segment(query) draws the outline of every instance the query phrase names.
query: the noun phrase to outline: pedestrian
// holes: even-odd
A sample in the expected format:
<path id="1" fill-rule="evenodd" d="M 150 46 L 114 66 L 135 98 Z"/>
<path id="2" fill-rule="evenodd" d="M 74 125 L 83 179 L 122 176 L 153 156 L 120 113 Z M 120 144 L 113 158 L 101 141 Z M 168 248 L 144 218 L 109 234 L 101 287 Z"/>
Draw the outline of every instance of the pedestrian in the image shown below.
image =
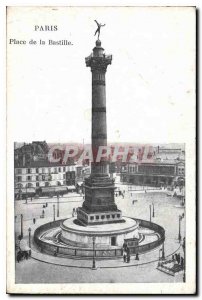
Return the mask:
<path id="1" fill-rule="evenodd" d="M 36 222 L 36 219 L 34 217 L 33 219 L 33 224 L 37 223 Z"/>
<path id="2" fill-rule="evenodd" d="M 135 260 L 139 260 L 139 254 L 137 252 Z"/>
<path id="3" fill-rule="evenodd" d="M 123 250 L 123 261 L 126 262 L 127 253 L 126 252 L 124 248 Z"/>
<path id="4" fill-rule="evenodd" d="M 28 260 L 29 255 L 27 251 L 25 253 L 25 259 Z"/>
<path id="5" fill-rule="evenodd" d="M 21 256 L 21 252 L 19 250 L 17 253 L 17 262 L 19 263 L 20 262 L 22 257 Z"/>
<path id="6" fill-rule="evenodd" d="M 184 267 L 184 259 L 185 258 L 181 257 L 181 261 L 180 264 L 183 269 Z"/>
<path id="7" fill-rule="evenodd" d="M 123 248 L 126 252 L 127 245 L 125 241 L 124 241 L 123 246 Z"/>
<path id="8" fill-rule="evenodd" d="M 177 258 L 178 256 L 177 261 L 179 265 L 180 263 L 180 253 L 178 253 Z"/>
<path id="9" fill-rule="evenodd" d="M 176 260 L 175 259 L 174 255 L 172 255 L 172 261 Z"/>
<path id="10" fill-rule="evenodd" d="M 175 260 L 177 263 L 178 260 L 178 256 L 176 252 L 175 254 Z"/>
<path id="11" fill-rule="evenodd" d="M 127 263 L 131 262 L 130 261 L 130 250 L 127 246 Z"/>

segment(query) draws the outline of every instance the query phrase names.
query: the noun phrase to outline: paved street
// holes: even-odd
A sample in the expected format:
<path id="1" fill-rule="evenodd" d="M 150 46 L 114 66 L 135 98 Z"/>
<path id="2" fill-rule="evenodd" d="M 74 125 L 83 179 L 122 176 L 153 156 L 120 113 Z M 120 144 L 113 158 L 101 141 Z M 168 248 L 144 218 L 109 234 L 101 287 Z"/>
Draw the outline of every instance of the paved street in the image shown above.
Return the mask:
<path id="1" fill-rule="evenodd" d="M 97 261 L 98 270 L 91 270 L 92 261 L 73 260 L 62 258 L 58 264 L 46 263 L 32 258 L 28 260 L 24 260 L 16 264 L 16 282 L 32 283 L 38 283 L 47 282 L 51 283 L 80 282 L 143 282 L 143 277 L 145 282 L 182 282 L 182 273 L 173 277 L 161 272 L 156 269 L 159 252 L 159 248 L 149 253 L 141 255 L 138 264 L 133 257 L 129 265 L 125 264 L 120 260 L 106 261 Z M 122 185 L 121 189 L 125 191 L 125 197 L 119 196 L 115 198 L 118 206 L 123 212 L 123 215 L 142 219 L 149 220 L 150 216 L 149 205 L 152 205 L 152 215 L 154 206 L 154 217 L 152 217 L 152 221 L 164 227 L 166 231 L 165 254 L 169 255 L 176 251 L 183 253 L 178 240 L 179 215 L 184 213 L 184 208 L 179 208 L 180 199 L 168 197 L 165 192 L 156 191 L 148 192 L 135 192 L 131 193 L 126 186 Z M 15 213 L 16 217 L 16 235 L 20 235 L 20 214 L 23 214 L 24 220 L 23 232 L 26 240 L 28 236 L 28 228 L 30 227 L 33 233 L 35 228 L 44 223 L 53 220 L 53 205 L 54 203 L 57 211 L 57 198 L 49 199 L 46 198 L 42 199 L 28 200 L 27 205 L 24 200 L 16 201 Z M 60 218 L 70 217 L 72 213 L 72 209 L 82 205 L 83 198 L 75 193 L 67 195 L 59 200 Z M 185 217 L 181 222 L 181 234 L 184 238 L 185 222 Z M 40 218 L 44 209 L 45 215 L 44 219 Z M 42 208 L 47 201 L 49 207 Z M 33 218 L 37 218 L 35 226 L 33 223 Z"/>

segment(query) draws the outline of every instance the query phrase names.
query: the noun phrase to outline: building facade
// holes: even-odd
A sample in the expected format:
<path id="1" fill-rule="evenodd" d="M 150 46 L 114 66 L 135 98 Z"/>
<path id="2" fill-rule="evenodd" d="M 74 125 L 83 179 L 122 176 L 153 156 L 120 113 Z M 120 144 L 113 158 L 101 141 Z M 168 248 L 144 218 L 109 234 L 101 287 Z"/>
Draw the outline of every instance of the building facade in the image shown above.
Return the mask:
<path id="1" fill-rule="evenodd" d="M 69 174 L 71 174 L 71 179 L 75 177 L 75 172 L 76 170 L 75 165 L 59 165 L 55 163 L 51 163 L 47 161 L 37 161 L 33 162 L 26 166 L 21 166 L 17 165 L 14 170 L 15 174 L 14 175 L 15 193 L 16 197 L 20 194 L 25 194 L 27 195 L 36 193 L 43 190 L 43 188 L 54 187 L 59 191 L 63 189 L 58 187 L 64 187 L 68 192 L 68 185 L 72 185 L 75 184 L 75 181 L 69 180 Z"/>
<path id="2" fill-rule="evenodd" d="M 178 184 L 180 181 L 182 185 L 185 180 L 185 161 L 172 161 L 166 160 L 168 161 L 152 161 L 154 162 L 145 161 L 130 163 L 123 167 L 121 173 L 121 181 L 136 185 L 141 185 L 156 186 L 170 186 L 174 184 Z"/>

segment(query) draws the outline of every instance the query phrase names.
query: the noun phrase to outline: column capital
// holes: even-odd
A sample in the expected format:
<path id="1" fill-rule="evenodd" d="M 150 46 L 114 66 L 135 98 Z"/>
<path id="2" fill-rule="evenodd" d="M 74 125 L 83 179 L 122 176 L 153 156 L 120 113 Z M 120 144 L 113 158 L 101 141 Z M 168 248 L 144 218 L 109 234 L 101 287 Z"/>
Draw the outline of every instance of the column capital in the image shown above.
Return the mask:
<path id="1" fill-rule="evenodd" d="M 92 54 L 85 59 L 86 65 L 87 67 L 91 67 L 91 70 L 92 72 L 97 71 L 106 72 L 107 68 L 108 65 L 111 64 L 112 59 L 112 55 L 106 55 L 102 57 L 94 57 Z"/>

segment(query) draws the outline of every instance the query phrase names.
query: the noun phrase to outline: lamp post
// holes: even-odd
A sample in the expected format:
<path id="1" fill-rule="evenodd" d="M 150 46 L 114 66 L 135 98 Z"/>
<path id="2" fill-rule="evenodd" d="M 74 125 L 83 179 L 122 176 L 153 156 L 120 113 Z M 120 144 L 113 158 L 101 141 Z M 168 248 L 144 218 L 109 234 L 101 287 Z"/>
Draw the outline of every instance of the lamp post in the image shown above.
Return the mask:
<path id="1" fill-rule="evenodd" d="M 165 260 L 165 254 L 164 243 L 163 241 L 162 248 L 162 260 Z"/>
<path id="2" fill-rule="evenodd" d="M 151 221 L 151 205 L 149 205 L 150 209 L 150 223 Z"/>
<path id="3" fill-rule="evenodd" d="M 184 213 L 181 215 L 179 215 L 179 229 L 178 238 L 180 244 L 181 241 L 181 222 L 184 217 Z"/>
<path id="4" fill-rule="evenodd" d="M 59 195 L 57 195 L 57 217 L 59 217 Z"/>
<path id="5" fill-rule="evenodd" d="M 53 221 L 55 221 L 55 204 L 53 204 Z"/>
<path id="6" fill-rule="evenodd" d="M 183 282 L 186 282 L 186 266 L 185 262 L 186 260 L 185 245 L 185 236 L 183 239 L 182 249 L 183 247 L 184 257 L 184 271 L 183 278 Z"/>
<path id="7" fill-rule="evenodd" d="M 163 249 L 159 249 L 159 257 L 158 266 L 160 266 L 160 259 L 161 261 L 160 253 L 162 250 Z"/>
<path id="8" fill-rule="evenodd" d="M 29 236 L 29 248 L 31 248 L 31 228 L 29 226 L 28 230 Z"/>
<path id="9" fill-rule="evenodd" d="M 27 183 L 26 185 L 26 196 L 25 194 L 26 203 L 27 205 Z"/>
<path id="10" fill-rule="evenodd" d="M 92 270 L 96 270 L 97 268 L 96 269 L 95 258 L 95 236 L 93 236 L 92 240 L 93 238 L 93 259 Z"/>
<path id="11" fill-rule="evenodd" d="M 23 238 L 23 214 L 21 214 L 21 238 Z"/>
<path id="12" fill-rule="evenodd" d="M 152 215 L 154 219 L 155 215 L 154 208 L 154 203 L 152 203 L 153 209 L 153 215 Z"/>

